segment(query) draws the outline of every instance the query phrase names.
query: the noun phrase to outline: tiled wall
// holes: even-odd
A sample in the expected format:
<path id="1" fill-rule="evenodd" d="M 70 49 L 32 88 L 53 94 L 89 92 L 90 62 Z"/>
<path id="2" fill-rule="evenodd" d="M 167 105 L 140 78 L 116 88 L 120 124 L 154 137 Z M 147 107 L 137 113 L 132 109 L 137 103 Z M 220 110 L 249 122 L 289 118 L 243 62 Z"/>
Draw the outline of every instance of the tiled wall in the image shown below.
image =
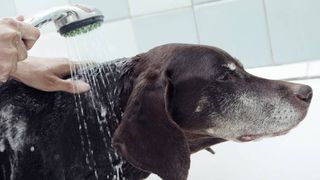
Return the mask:
<path id="1" fill-rule="evenodd" d="M 314 0 L 89 0 L 53 0 L 49 1 L 35 0 L 0 0 L 0 17 L 21 14 L 28 16 L 50 7 L 72 3 L 87 4 L 98 8 L 104 13 L 106 21 L 102 30 L 105 41 L 110 50 L 109 57 L 114 58 L 134 55 L 161 44 L 174 42 L 185 43 L 198 43 L 221 47 L 242 61 L 246 67 L 254 67 L 274 65 L 316 59 L 320 59 L 320 0 Z M 41 40 L 29 54 L 52 56 L 66 56 L 65 40 L 56 35 L 52 25 L 43 30 Z"/>

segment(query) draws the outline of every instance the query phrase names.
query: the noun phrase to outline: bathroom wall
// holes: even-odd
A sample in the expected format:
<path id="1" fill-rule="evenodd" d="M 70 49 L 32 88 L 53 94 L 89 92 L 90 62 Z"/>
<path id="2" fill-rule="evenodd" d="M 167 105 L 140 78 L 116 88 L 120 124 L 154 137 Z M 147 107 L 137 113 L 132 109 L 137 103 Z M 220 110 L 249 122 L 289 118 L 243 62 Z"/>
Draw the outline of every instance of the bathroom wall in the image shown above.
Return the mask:
<path id="1" fill-rule="evenodd" d="M 54 0 L 50 1 L 34 0 L 0 0 L 0 17 L 20 14 L 31 16 L 37 12 L 51 7 L 70 3 L 87 4 L 98 8 L 104 13 L 106 21 L 103 28 L 104 34 L 103 38 L 110 49 L 109 53 L 109 59 L 125 56 L 131 56 L 161 44 L 173 42 L 206 44 L 221 47 L 242 61 L 246 67 L 257 67 L 304 61 L 314 60 L 320 57 L 320 20 L 320 1 L 316 0 L 192 0 L 69 0 Z M 41 31 L 43 35 L 31 54 L 57 56 L 66 54 L 65 41 L 56 34 L 54 27 L 50 26 Z M 51 52 L 48 47 L 56 48 Z"/>
<path id="2" fill-rule="evenodd" d="M 189 180 L 232 180 L 237 179 L 258 180 L 319 180 L 320 153 L 320 125 L 319 116 L 320 100 L 319 96 L 320 84 L 319 78 L 320 74 L 320 0 L 314 0 L 159 0 L 52 0 L 48 1 L 38 0 L 0 0 L 0 17 L 22 14 L 28 16 L 51 7 L 71 3 L 88 4 L 98 8 L 103 11 L 106 21 L 100 31 L 99 41 L 103 41 L 107 47 L 108 60 L 126 56 L 132 56 L 158 45 L 171 42 L 204 44 L 216 46 L 226 50 L 243 62 L 248 71 L 256 75 L 274 79 L 301 78 L 308 79 L 296 82 L 309 84 L 314 90 L 314 96 L 308 116 L 297 128 L 285 136 L 249 143 L 224 143 L 213 148 L 217 154 L 213 156 L 205 151 L 192 155 L 192 162 Z M 31 51 L 30 55 L 49 56 L 69 56 L 66 40 L 57 34 L 52 24 L 42 29 L 42 35 L 39 41 Z M 148 180 L 160 179 L 153 175 Z M 82 47 L 86 47 L 83 41 Z"/>

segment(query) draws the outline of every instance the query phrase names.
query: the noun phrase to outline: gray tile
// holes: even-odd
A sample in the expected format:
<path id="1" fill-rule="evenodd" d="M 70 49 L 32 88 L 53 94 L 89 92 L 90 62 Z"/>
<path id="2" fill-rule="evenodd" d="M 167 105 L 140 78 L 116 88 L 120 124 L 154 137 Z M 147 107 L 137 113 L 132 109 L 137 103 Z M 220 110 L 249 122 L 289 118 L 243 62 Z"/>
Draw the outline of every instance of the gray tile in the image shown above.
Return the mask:
<path id="1" fill-rule="evenodd" d="M 198 43 L 197 37 L 193 14 L 191 8 L 185 9 L 158 14 L 141 17 L 133 19 L 133 24 L 138 50 L 142 52 L 159 45 L 169 43 Z"/>
<path id="2" fill-rule="evenodd" d="M 193 0 L 193 3 L 196 4 L 201 4 L 206 3 L 220 1 L 224 1 L 222 0 Z"/>
<path id="3" fill-rule="evenodd" d="M 290 2 L 287 0 L 265 0 L 266 6 L 270 31 L 271 37 L 271 42 L 276 63 L 282 64 L 283 63 L 289 63 L 309 59 L 315 59 L 320 57 L 320 18 L 320 0 L 290 0 Z"/>
<path id="4" fill-rule="evenodd" d="M 129 16 L 129 11 L 128 0 L 89 0 L 91 1 L 83 0 L 68 0 L 73 4 L 78 4 L 89 5 L 97 8 L 100 10 L 101 10 L 105 17 L 105 20 L 108 21 L 117 19 L 124 18 Z"/>
<path id="5" fill-rule="evenodd" d="M 252 67 L 269 65 L 273 63 L 271 53 L 267 30 L 263 5 L 262 0 L 234 0 L 232 1 L 222 1 L 196 6 L 195 10 L 199 34 L 201 44 L 205 44 L 220 47 L 239 59 L 247 67 Z"/>
<path id="6" fill-rule="evenodd" d="M 11 1 L 5 0 L 0 0 L 1 7 L 0 8 L 0 18 L 5 17 L 11 17 L 16 16 L 16 9 L 14 1 L 10 0 Z"/>

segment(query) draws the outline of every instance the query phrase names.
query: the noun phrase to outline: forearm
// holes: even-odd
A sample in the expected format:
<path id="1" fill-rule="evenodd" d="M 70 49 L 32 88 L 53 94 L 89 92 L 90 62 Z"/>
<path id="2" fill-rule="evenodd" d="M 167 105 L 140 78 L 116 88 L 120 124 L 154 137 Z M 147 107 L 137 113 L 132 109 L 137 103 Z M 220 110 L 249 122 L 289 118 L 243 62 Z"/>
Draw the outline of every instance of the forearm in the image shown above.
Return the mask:
<path id="1" fill-rule="evenodd" d="M 15 72 L 11 73 L 10 78 L 14 79 L 19 81 L 20 78 L 18 77 L 22 77 L 24 73 L 24 69 L 25 70 L 28 63 L 24 61 L 17 63 L 17 68 Z"/>
<path id="2" fill-rule="evenodd" d="M 65 58 L 47 58 L 33 57 L 29 57 L 24 61 L 22 61 L 17 64 L 17 70 L 11 74 L 11 78 L 15 79 L 27 85 L 43 91 L 64 91 L 74 93 L 80 93 L 89 90 L 90 86 L 86 83 L 84 81 L 78 80 L 75 81 L 62 79 L 66 76 L 70 74 L 71 69 L 77 65 Z"/>
<path id="3" fill-rule="evenodd" d="M 54 67 L 59 68 L 60 71 L 66 73 L 70 71 L 70 62 L 68 59 L 64 58 L 46 58 L 30 56 L 25 60 L 17 63 L 17 70 L 13 73 L 11 75 L 12 79 L 19 80 L 23 79 L 31 73 L 37 73 L 41 71 L 43 72 L 48 71 L 50 71 L 50 68 Z"/>

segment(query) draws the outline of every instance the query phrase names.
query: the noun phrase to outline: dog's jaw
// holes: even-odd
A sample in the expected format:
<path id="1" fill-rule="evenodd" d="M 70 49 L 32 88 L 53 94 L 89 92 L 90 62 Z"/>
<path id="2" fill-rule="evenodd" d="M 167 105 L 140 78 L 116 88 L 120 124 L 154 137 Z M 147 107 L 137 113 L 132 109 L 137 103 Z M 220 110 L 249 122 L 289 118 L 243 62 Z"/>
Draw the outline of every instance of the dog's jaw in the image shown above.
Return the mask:
<path id="1" fill-rule="evenodd" d="M 261 140 L 263 138 L 268 137 L 272 137 L 284 135 L 288 133 L 291 129 L 287 130 L 281 131 L 274 133 L 268 134 L 264 134 L 248 135 L 244 135 L 237 138 L 235 139 L 238 140 L 240 142 L 245 142 L 254 141 Z"/>

